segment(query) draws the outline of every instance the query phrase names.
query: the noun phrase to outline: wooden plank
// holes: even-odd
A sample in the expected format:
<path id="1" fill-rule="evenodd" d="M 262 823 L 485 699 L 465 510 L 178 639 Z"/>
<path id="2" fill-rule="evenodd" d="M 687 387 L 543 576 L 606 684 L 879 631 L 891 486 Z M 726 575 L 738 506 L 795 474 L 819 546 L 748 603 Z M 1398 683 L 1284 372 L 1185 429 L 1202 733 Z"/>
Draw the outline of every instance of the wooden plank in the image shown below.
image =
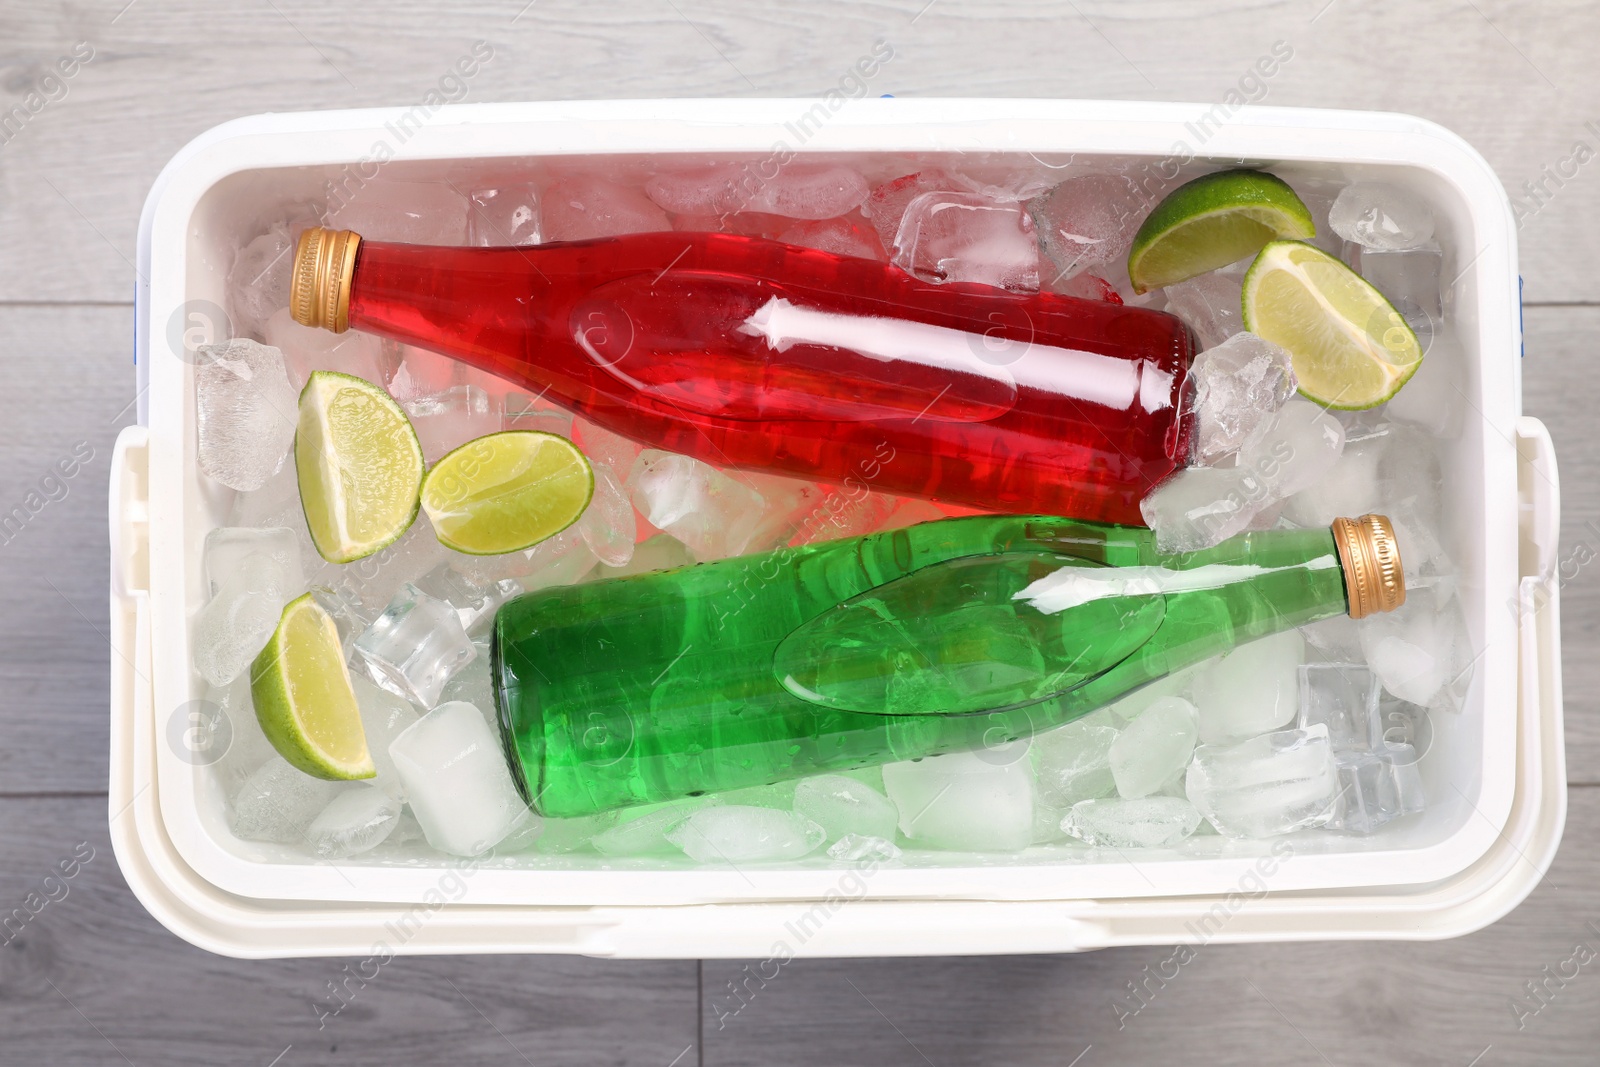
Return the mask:
<path id="1" fill-rule="evenodd" d="M 1525 312 L 1524 411 L 1545 421 L 1554 440 L 1562 490 L 1562 511 L 1560 561 L 1565 719 L 1568 773 L 1572 782 L 1600 783 L 1600 664 L 1593 653 L 1600 636 L 1600 439 L 1595 432 L 1595 356 L 1593 340 L 1600 328 L 1600 308 L 1530 308 Z"/>
<path id="2" fill-rule="evenodd" d="M 375 968 L 361 960 L 319 959 L 254 962 L 225 959 L 191 947 L 162 929 L 126 889 L 108 841 L 104 798 L 11 799 L 0 800 L 0 924 L 23 909 L 0 934 L 0 1062 L 11 1064 L 80 1063 L 189 1065 L 428 1064 L 636 1064 L 646 1067 L 695 1064 L 697 990 L 695 962 L 616 962 L 570 957 L 401 957 Z M 324 1020 L 316 1008 L 339 1004 L 326 985 L 345 981 L 347 965 L 371 980 L 346 986 L 346 1007 Z M 60 862 L 77 872 L 63 879 Z"/>
<path id="3" fill-rule="evenodd" d="M 106 782 L 106 713 L 110 649 L 107 639 L 108 542 L 106 500 L 112 448 L 119 427 L 132 421 L 131 308 L 0 308 L 0 351 L 5 357 L 7 392 L 0 436 L 0 584 L 6 605 L 0 619 L 0 793 L 104 790 Z"/>
<path id="4" fill-rule="evenodd" d="M 749 982 L 742 1011 L 727 983 L 741 980 L 745 960 L 704 962 L 704 1063 L 711 1067 L 807 1062 L 884 1067 L 975 1064 L 1052 1065 L 1200 1063 L 1222 1067 L 1280 1063 L 1591 1064 L 1600 1030 L 1600 925 L 1591 925 L 1600 825 L 1600 789 L 1572 789 L 1567 841 L 1547 879 L 1524 905 L 1489 929 L 1463 938 L 1434 943 L 1325 943 L 1200 947 L 1186 964 L 1177 965 L 1171 947 L 1116 949 L 1075 956 L 999 957 L 787 962 L 764 987 Z M 1545 981 L 1547 965 L 1556 975 L 1541 1003 L 1529 997 L 1523 983 Z M 1569 963 L 1578 944 L 1587 946 L 1587 966 Z M 1144 1005 L 1129 995 L 1128 983 L 1145 983 Z"/>
<path id="5" fill-rule="evenodd" d="M 496 55 L 466 87 L 467 101 L 717 95 L 814 95 L 830 87 L 879 36 L 897 47 L 871 91 L 906 96 L 1112 97 L 1220 102 L 1230 90 L 1268 104 L 1403 110 L 1443 122 L 1480 149 L 1511 188 L 1542 180 L 1545 190 L 1526 195 L 1523 266 L 1530 301 L 1600 301 L 1585 224 L 1600 212 L 1595 166 L 1569 162 L 1576 141 L 1600 151 L 1600 137 L 1584 123 L 1600 113 L 1600 85 L 1590 75 L 1590 43 L 1600 31 L 1600 8 L 1570 0 L 1530 9 L 1501 0 L 1470 4 L 1429 0 L 1394 9 L 1365 0 L 1244 2 L 1204 6 L 1088 0 L 1082 3 L 828 2 L 781 6 L 710 0 L 664 5 L 648 0 L 599 5 L 478 4 L 459 7 L 441 21 L 436 5 L 414 0 L 365 11 L 301 3 L 239 6 L 165 0 L 85 13 L 43 4 L 8 12 L 0 43 L 0 112 L 36 96 L 39 108 L 0 149 L 0 301 L 126 301 L 132 291 L 134 240 L 140 206 L 160 167 L 187 141 L 216 123 L 255 112 L 403 104 L 419 100 L 478 39 L 489 41 Z M 1279 40 L 1294 56 L 1269 80 L 1253 82 L 1251 66 Z M 80 40 L 94 48 L 93 58 L 65 82 L 44 81 Z"/>

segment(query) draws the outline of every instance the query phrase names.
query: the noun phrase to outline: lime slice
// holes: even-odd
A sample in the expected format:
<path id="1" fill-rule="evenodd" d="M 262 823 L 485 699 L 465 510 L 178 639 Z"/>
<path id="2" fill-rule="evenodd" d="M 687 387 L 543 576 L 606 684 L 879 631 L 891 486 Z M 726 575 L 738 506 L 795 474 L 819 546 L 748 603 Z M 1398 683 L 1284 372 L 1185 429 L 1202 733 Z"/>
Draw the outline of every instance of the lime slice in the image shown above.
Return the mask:
<path id="1" fill-rule="evenodd" d="M 589 462 L 572 442 L 558 435 L 535 431 L 508 431 L 477 438 L 442 457 L 428 472 L 422 483 L 421 500 L 440 542 L 463 553 L 486 555 L 526 549 L 566 528 L 580 517 L 592 497 L 594 482 Z"/>
<path id="2" fill-rule="evenodd" d="M 1244 277 L 1242 307 L 1244 327 L 1289 352 L 1302 395 L 1327 407 L 1356 410 L 1373 407 L 1391 398 L 1419 367 L 1424 354 L 1409 324 L 1377 290 L 1337 258 L 1300 241 L 1275 241 L 1264 247 Z"/>
<path id="3" fill-rule="evenodd" d="M 251 693 L 259 724 L 274 749 L 288 762 L 311 776 L 330 780 L 371 779 L 375 772 L 335 623 L 308 593 L 287 604 L 271 639 L 254 661 L 251 670 Z"/>
<path id="4" fill-rule="evenodd" d="M 371 555 L 397 540 L 416 518 L 424 462 L 421 447 L 405 413 L 382 388 L 362 379 L 337 372 L 315 371 L 301 394 L 294 453 L 302 505 L 313 542 L 325 560 L 344 564 Z"/>
<path id="5" fill-rule="evenodd" d="M 1309 209 L 1286 183 L 1275 176 L 1255 170 L 1232 170 L 1204 176 L 1186 183 L 1167 195 L 1142 223 L 1131 246 L 1128 265 L 1130 279 L 1137 294 L 1180 282 L 1249 256 L 1274 238 L 1310 238 L 1316 231 Z"/>

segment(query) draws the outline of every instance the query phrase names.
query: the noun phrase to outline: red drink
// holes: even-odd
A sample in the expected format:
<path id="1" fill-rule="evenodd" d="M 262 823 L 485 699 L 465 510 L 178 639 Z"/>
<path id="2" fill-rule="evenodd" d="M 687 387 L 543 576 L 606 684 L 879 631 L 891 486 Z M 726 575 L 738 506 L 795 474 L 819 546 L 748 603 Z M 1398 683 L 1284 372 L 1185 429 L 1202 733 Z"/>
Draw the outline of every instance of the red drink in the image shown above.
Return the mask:
<path id="1" fill-rule="evenodd" d="M 1187 459 L 1192 416 L 1181 408 L 1194 341 L 1181 321 L 1160 312 L 1050 294 L 1019 294 L 978 284 L 926 284 L 890 265 L 735 234 L 655 233 L 521 248 L 434 247 L 361 242 L 351 258 L 340 234 L 314 230 L 302 237 L 296 268 L 296 289 L 317 295 L 293 302 L 300 322 L 343 328 L 338 286 L 348 281 L 348 325 L 447 354 L 514 382 L 633 440 L 726 467 L 765 470 L 986 508 L 1141 525 L 1138 500 Z"/>

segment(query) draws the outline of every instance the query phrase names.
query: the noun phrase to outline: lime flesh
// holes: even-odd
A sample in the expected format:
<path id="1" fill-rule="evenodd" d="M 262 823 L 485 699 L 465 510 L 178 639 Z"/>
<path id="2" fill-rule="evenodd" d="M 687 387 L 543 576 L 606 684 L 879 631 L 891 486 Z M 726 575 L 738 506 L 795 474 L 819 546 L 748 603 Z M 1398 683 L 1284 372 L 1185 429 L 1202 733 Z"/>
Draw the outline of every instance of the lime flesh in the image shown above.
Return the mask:
<path id="1" fill-rule="evenodd" d="M 1241 298 L 1244 327 L 1289 352 L 1302 395 L 1327 407 L 1356 410 L 1373 407 L 1393 397 L 1419 368 L 1423 353 L 1413 330 L 1383 295 L 1337 258 L 1300 241 L 1274 241 L 1263 248 L 1246 274 Z"/>
<path id="2" fill-rule="evenodd" d="M 1183 281 L 1252 255 L 1270 241 L 1281 238 L 1310 238 L 1316 230 L 1309 209 L 1286 183 L 1275 176 L 1256 170 L 1234 170 L 1203 176 L 1181 186 L 1164 198 L 1144 221 L 1132 242 L 1128 264 L 1130 281 L 1138 294 Z"/>
<path id="3" fill-rule="evenodd" d="M 369 556 L 397 540 L 414 521 L 418 508 L 418 491 L 424 468 L 422 449 L 403 410 L 379 387 L 360 378 L 335 372 L 314 371 L 301 395 L 294 453 L 302 505 L 312 539 L 319 553 L 330 562 L 346 563 Z"/>
<path id="4" fill-rule="evenodd" d="M 441 458 L 425 475 L 420 498 L 440 542 L 464 554 L 498 554 L 527 548 L 563 530 L 581 516 L 593 495 L 593 472 L 582 452 L 565 437 L 536 431 L 507 431 L 475 439 Z"/>
<path id="5" fill-rule="evenodd" d="M 372 779 L 376 772 L 367 745 L 356 699 L 334 621 L 308 593 L 286 605 L 272 638 L 251 665 L 251 692 L 257 718 L 268 741 L 287 762 L 311 776 L 330 780 Z"/>

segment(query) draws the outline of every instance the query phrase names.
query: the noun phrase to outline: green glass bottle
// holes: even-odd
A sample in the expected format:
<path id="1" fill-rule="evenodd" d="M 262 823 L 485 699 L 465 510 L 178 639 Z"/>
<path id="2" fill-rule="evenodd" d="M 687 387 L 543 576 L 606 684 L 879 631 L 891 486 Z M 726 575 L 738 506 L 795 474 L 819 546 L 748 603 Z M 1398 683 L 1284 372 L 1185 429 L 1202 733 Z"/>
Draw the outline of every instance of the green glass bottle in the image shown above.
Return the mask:
<path id="1" fill-rule="evenodd" d="M 566 817 L 1005 742 L 1070 721 L 1162 676 L 1256 638 L 1340 613 L 1364 614 L 1397 606 L 1405 596 L 1391 528 L 1380 516 L 1338 520 L 1331 529 L 1275 530 L 1241 535 L 1209 550 L 1175 556 L 1158 553 L 1150 530 L 1049 517 L 978 516 L 929 522 L 901 530 L 527 594 L 503 606 L 495 621 L 492 668 L 501 727 L 514 778 L 537 811 Z"/>

